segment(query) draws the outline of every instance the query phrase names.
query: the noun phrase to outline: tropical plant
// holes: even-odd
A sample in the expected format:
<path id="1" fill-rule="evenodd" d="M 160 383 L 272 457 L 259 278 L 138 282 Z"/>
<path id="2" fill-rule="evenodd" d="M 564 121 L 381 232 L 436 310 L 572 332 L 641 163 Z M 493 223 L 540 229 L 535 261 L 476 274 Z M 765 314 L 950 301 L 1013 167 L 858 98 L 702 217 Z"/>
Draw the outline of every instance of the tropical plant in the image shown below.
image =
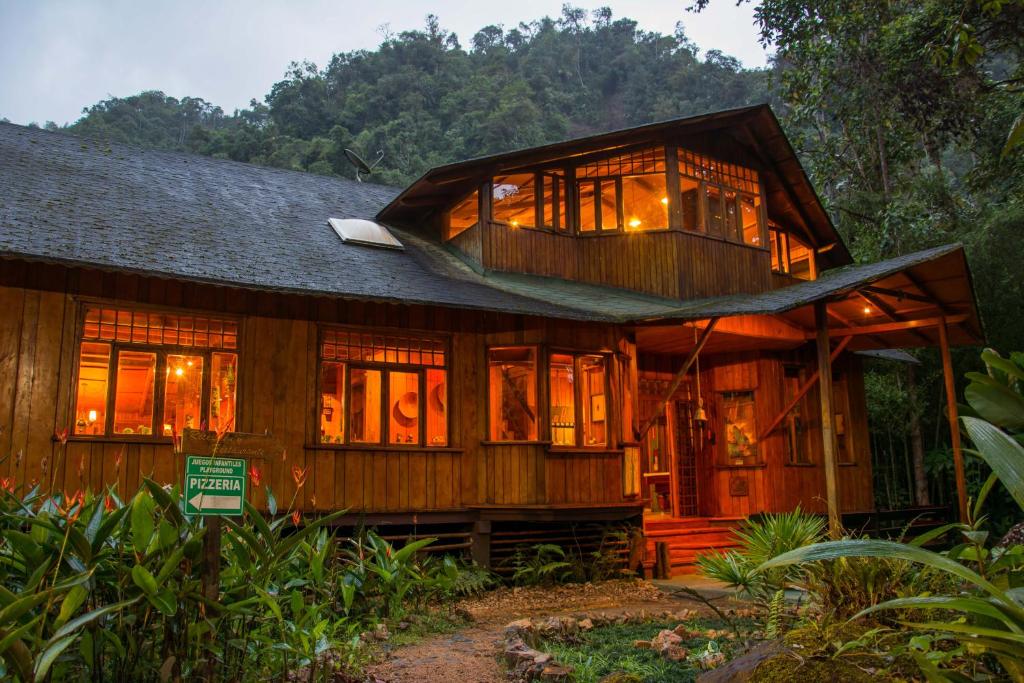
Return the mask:
<path id="1" fill-rule="evenodd" d="M 566 552 L 560 546 L 548 543 L 531 545 L 519 545 L 507 562 L 513 568 L 512 582 L 518 585 L 548 585 L 563 581 L 572 569 L 572 565 L 566 558 Z"/>
<path id="2" fill-rule="evenodd" d="M 398 618 L 406 614 L 406 601 L 425 597 L 424 588 L 429 585 L 429 578 L 417 561 L 416 554 L 437 539 L 431 538 L 410 541 L 398 550 L 372 530 L 366 530 L 351 540 L 352 547 L 344 551 L 349 561 L 343 579 L 343 599 L 349 612 L 355 607 L 354 596 L 359 593 L 363 599 L 362 609 L 382 617 Z"/>
<path id="3" fill-rule="evenodd" d="M 985 500 L 998 480 L 1024 512 L 1024 449 L 1019 438 L 999 428 L 1018 430 L 1024 423 L 1020 418 L 1024 403 L 1020 400 L 1024 370 L 1024 355 L 1014 354 L 1007 360 L 988 350 L 982 355 L 989 374 L 972 373 L 966 397 L 974 416 L 965 414 L 961 419 L 978 455 L 993 471 L 974 504 L 970 520 L 945 527 L 907 544 L 880 540 L 845 540 L 812 545 L 787 552 L 762 564 L 759 571 L 770 571 L 843 558 L 888 558 L 916 564 L 952 578 L 959 589 L 887 600 L 861 610 L 854 618 L 896 609 L 913 637 L 936 636 L 959 643 L 968 654 L 992 656 L 1015 682 L 1024 680 L 1024 545 L 989 546 L 982 510 Z M 963 541 L 944 554 L 922 548 L 922 544 L 950 530 L 959 533 Z M 957 675 L 941 667 L 922 650 L 914 653 L 925 675 L 932 680 L 944 680 Z M 921 621 L 911 615 L 936 613 L 936 617 Z"/>

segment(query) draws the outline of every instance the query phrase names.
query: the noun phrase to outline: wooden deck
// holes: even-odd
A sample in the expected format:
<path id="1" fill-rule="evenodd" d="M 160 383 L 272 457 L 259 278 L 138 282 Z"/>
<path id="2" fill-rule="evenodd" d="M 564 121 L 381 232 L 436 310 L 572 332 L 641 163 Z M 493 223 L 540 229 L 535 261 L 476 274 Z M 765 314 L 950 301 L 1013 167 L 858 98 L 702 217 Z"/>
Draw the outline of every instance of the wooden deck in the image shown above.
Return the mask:
<path id="1" fill-rule="evenodd" d="M 655 515 L 647 514 L 644 518 L 645 554 L 644 567 L 649 576 L 655 564 L 655 543 L 660 542 L 668 542 L 672 575 L 688 574 L 696 572 L 695 563 L 698 554 L 714 550 L 725 550 L 736 546 L 732 533 L 743 517 L 686 517 L 678 518 L 665 515 Z"/>

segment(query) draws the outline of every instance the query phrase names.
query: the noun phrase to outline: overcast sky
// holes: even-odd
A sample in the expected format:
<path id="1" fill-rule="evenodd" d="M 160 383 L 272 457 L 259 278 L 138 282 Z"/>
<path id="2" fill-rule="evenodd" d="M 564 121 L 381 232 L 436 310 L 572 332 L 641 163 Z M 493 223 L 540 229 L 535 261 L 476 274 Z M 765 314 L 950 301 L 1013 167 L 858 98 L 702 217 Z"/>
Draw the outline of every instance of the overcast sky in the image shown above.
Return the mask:
<path id="1" fill-rule="evenodd" d="M 0 116 L 17 123 L 55 121 L 62 124 L 78 119 L 83 108 L 109 96 L 127 96 L 145 90 L 161 90 L 173 96 L 198 96 L 229 111 L 247 106 L 251 98 L 262 98 L 292 60 L 308 59 L 323 67 L 335 52 L 375 48 L 382 40 L 381 26 L 387 24 L 393 32 L 423 27 L 427 12 L 438 14 L 443 27 L 457 33 L 464 48 L 478 29 L 492 23 L 509 27 L 547 15 L 558 16 L 563 0 L 519 0 L 511 2 L 436 0 L 279 0 L 0 0 Z M 671 33 L 677 21 L 683 21 L 688 35 L 702 50 L 718 49 L 741 60 L 745 66 L 763 66 L 767 56 L 758 43 L 750 4 L 737 7 L 734 0 L 713 0 L 711 8 L 700 15 L 684 11 L 693 0 L 579 1 L 570 4 L 591 9 L 604 5 L 612 7 L 615 17 L 633 17 L 643 29 Z"/>

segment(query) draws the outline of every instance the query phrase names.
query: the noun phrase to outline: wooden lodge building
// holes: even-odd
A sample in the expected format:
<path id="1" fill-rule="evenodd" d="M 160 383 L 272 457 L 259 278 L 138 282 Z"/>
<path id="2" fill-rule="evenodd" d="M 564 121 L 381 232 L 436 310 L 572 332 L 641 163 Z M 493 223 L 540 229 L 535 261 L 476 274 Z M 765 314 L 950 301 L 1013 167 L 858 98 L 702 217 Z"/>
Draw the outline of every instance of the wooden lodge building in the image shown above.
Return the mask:
<path id="1" fill-rule="evenodd" d="M 171 439 L 187 427 L 271 434 L 286 447 L 286 459 L 264 463 L 261 474 L 282 502 L 293 497 L 307 514 L 347 508 L 349 520 L 440 537 L 443 548 L 469 548 L 483 561 L 503 556 L 522 539 L 566 540 L 590 522 L 645 522 L 647 537 L 669 539 L 674 565 L 686 565 L 697 550 L 724 543 L 728 526 L 746 515 L 795 508 L 842 514 L 874 509 L 861 351 L 937 345 L 981 343 L 983 335 L 963 249 L 955 244 L 872 264 L 854 265 L 770 108 L 757 106 L 660 123 L 436 167 L 404 190 L 190 155 L 140 149 L 0 123 L 0 476 L 10 485 L 131 492 L 144 477 L 180 481 L 182 464 Z M 292 466 L 307 469 L 306 483 L 296 493 Z"/>

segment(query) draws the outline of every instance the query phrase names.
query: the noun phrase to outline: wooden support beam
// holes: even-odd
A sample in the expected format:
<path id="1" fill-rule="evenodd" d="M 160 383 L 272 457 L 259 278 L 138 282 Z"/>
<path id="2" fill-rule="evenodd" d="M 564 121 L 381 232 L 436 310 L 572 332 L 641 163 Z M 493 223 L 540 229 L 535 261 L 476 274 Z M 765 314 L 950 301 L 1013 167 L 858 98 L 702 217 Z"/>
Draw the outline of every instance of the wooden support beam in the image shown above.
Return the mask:
<path id="1" fill-rule="evenodd" d="M 816 331 L 817 359 L 820 385 L 821 425 L 826 486 L 826 499 L 828 514 L 829 534 L 835 540 L 842 534 L 840 521 L 837 482 L 838 478 L 836 458 L 837 444 L 835 428 L 835 414 L 833 406 L 833 388 L 829 339 L 827 303 L 822 300 L 814 303 Z"/>
<path id="2" fill-rule="evenodd" d="M 899 290 L 894 290 L 889 288 L 885 288 L 874 285 L 869 285 L 863 288 L 863 289 L 874 294 L 882 295 L 899 300 L 906 300 L 933 305 L 937 304 L 934 300 L 927 297 Z"/>
<path id="3" fill-rule="evenodd" d="M 832 336 L 868 335 L 933 327 L 938 327 L 942 322 L 943 318 L 928 318 L 924 319 L 907 320 L 897 323 L 886 323 L 842 328 L 831 330 Z M 968 314 L 957 314 L 945 318 L 947 324 L 957 324 L 968 319 Z"/>
<path id="4" fill-rule="evenodd" d="M 956 397 L 955 381 L 949 348 L 947 328 L 944 317 L 938 329 L 947 403 L 948 417 L 951 435 L 957 492 L 959 517 L 961 522 L 966 523 L 968 518 L 967 496 Z"/>
<path id="5" fill-rule="evenodd" d="M 901 315 L 887 303 L 878 297 L 867 291 L 860 289 L 857 293 L 869 306 L 873 306 L 893 322 L 904 322 L 907 318 Z M 914 330 L 913 335 L 930 345 L 933 341 L 919 330 Z"/>
<path id="6" fill-rule="evenodd" d="M 763 431 L 759 437 L 759 441 L 764 439 L 770 435 L 781 423 L 785 418 L 796 406 L 803 397 L 817 384 L 820 374 L 820 369 L 817 369 L 799 390 L 796 395 L 776 417 L 770 424 L 768 428 Z M 852 337 L 844 337 L 830 354 L 830 363 L 835 361 L 852 339 Z"/>
<path id="7" fill-rule="evenodd" d="M 638 441 L 642 441 L 646 434 L 663 412 L 667 403 L 672 397 L 709 338 L 719 319 L 716 317 L 711 319 L 700 335 L 696 344 L 673 379 L 665 395 L 660 401 L 650 417 L 639 432 Z"/>

